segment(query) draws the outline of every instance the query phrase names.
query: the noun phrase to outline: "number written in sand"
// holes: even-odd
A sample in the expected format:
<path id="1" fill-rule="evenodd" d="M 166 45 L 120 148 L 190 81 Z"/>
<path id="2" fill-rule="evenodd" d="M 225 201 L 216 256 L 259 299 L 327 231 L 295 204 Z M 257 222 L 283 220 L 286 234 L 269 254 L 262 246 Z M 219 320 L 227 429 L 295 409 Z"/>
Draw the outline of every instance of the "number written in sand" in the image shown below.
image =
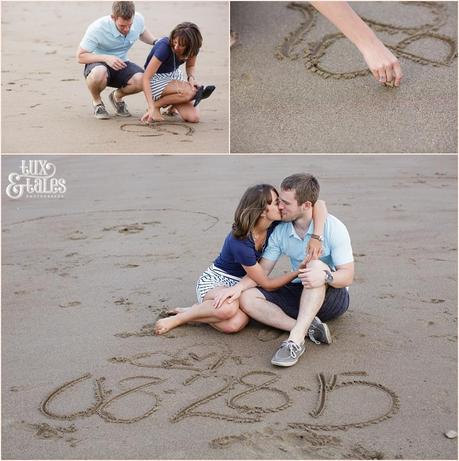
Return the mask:
<path id="1" fill-rule="evenodd" d="M 165 380 L 151 376 L 135 376 L 126 378 L 120 381 L 119 384 L 126 381 L 143 379 L 141 380 L 148 380 L 142 384 L 129 388 L 118 394 L 108 399 L 112 392 L 111 390 L 106 390 L 104 386 L 105 378 L 101 377 L 94 380 L 95 391 L 95 403 L 86 409 L 67 414 L 59 414 L 49 408 L 52 401 L 58 396 L 73 388 L 78 384 L 91 378 L 92 374 L 88 373 L 76 379 L 63 384 L 56 389 L 43 400 L 40 409 L 46 416 L 56 419 L 67 420 L 72 420 L 81 417 L 88 417 L 96 414 L 108 422 L 119 423 L 134 423 L 146 418 L 155 412 L 159 406 L 159 397 L 155 394 L 145 390 Z M 118 417 L 108 411 L 108 408 L 122 399 L 136 393 L 148 394 L 154 401 L 153 405 L 144 413 L 138 416 L 128 418 Z"/>
<path id="2" fill-rule="evenodd" d="M 350 376 L 354 375 L 367 376 L 366 372 L 346 372 L 332 375 L 330 379 L 326 381 L 324 373 L 320 373 L 317 375 L 319 383 L 319 395 L 317 408 L 309 414 L 316 419 L 321 416 L 326 408 L 326 405 L 329 393 L 344 388 L 348 388 L 351 386 L 363 386 L 378 390 L 386 394 L 390 400 L 390 405 L 381 415 L 376 417 L 359 421 L 340 424 L 320 424 L 298 423 L 289 423 L 288 426 L 295 429 L 328 431 L 345 430 L 351 428 L 360 428 L 379 423 L 390 418 L 398 412 L 400 405 L 398 396 L 391 390 L 382 384 L 361 380 L 346 381 L 338 383 L 338 376 Z"/>
<path id="3" fill-rule="evenodd" d="M 269 386 L 279 379 L 275 373 L 264 371 L 253 371 L 243 375 L 238 378 L 227 376 L 222 376 L 226 384 L 214 392 L 200 399 L 193 402 L 171 418 L 171 422 L 177 422 L 187 417 L 196 416 L 206 417 L 230 421 L 234 422 L 249 423 L 261 421 L 262 414 L 276 412 L 283 410 L 291 405 L 291 399 L 287 393 L 279 389 Z M 233 396 L 225 403 L 229 407 L 252 416 L 242 416 L 232 415 L 208 411 L 196 411 L 196 409 L 209 402 L 215 400 L 224 395 L 229 394 L 234 387 L 238 383 L 248 387 L 248 389 Z M 244 398 L 261 390 L 280 395 L 283 402 L 279 406 L 267 407 L 243 405 L 239 403 Z M 266 379 L 261 384 L 253 384 L 246 381 L 247 377 L 262 376 Z"/>

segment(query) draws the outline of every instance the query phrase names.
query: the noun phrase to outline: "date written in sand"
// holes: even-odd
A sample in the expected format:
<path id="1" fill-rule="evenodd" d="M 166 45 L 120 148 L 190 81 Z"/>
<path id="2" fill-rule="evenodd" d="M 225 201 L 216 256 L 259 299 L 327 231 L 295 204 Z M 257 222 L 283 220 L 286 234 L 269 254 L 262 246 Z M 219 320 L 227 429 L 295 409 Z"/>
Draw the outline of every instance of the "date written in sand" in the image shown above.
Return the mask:
<path id="1" fill-rule="evenodd" d="M 162 361 L 146 363 L 138 360 L 160 354 L 171 355 L 166 352 L 145 353 L 129 358 L 114 357 L 111 362 L 128 362 L 133 366 L 145 368 L 161 368 L 165 370 L 186 370 L 194 372 L 181 384 L 188 387 L 199 379 L 198 387 L 206 390 L 207 394 L 199 399 L 193 398 L 182 408 L 169 417 L 170 423 L 178 423 L 190 417 L 202 417 L 237 423 L 253 423 L 261 421 L 265 415 L 283 411 L 293 405 L 304 405 L 305 393 L 301 392 L 301 400 L 295 403 L 290 391 L 302 391 L 308 389 L 293 385 L 288 389 L 281 389 L 275 385 L 281 378 L 276 372 L 264 370 L 252 370 L 239 375 L 233 375 L 217 372 L 231 355 L 227 352 L 218 357 L 214 354 L 200 355 L 194 352 L 175 357 L 169 357 Z M 68 421 L 86 417 L 97 416 L 108 422 L 130 424 L 152 416 L 162 405 L 168 409 L 168 394 L 175 394 L 175 389 L 162 389 L 162 393 L 154 386 L 160 386 L 168 378 L 146 375 L 129 376 L 117 382 L 122 391 L 116 394 L 106 386 L 106 379 L 102 377 L 94 378 L 89 372 L 57 387 L 43 400 L 40 406 L 41 412 L 50 418 Z M 363 427 L 379 423 L 392 417 L 398 412 L 400 405 L 399 399 L 395 392 L 381 384 L 363 379 L 368 374 L 363 371 L 350 371 L 328 375 L 321 373 L 317 374 L 318 389 L 315 409 L 308 414 L 313 420 L 288 422 L 290 428 L 309 430 L 332 431 Z M 330 395 L 343 389 L 371 390 L 367 397 L 372 396 L 376 399 L 372 404 L 372 416 L 348 416 L 346 421 L 330 421 L 330 416 L 325 415 L 326 422 L 321 422 L 330 400 Z M 77 385 L 92 379 L 94 391 L 93 402 L 82 409 L 75 410 L 75 390 Z M 132 414 L 132 397 L 139 399 L 136 408 L 141 408 L 141 414 Z M 67 406 L 74 408 L 72 412 L 57 411 Z M 127 413 L 123 414 L 123 399 L 126 403 Z M 383 401 L 376 396 L 377 392 L 384 395 Z M 194 361 L 195 366 L 188 366 Z"/>

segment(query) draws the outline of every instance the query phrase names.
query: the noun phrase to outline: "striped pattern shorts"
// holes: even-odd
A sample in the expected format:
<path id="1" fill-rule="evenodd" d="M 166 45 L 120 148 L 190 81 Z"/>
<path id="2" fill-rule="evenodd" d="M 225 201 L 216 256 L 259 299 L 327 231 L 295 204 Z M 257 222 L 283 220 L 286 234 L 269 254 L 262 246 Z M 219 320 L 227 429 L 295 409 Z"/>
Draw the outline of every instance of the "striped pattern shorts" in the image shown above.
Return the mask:
<path id="1" fill-rule="evenodd" d="M 199 303 L 202 303 L 205 296 L 209 291 L 217 287 L 230 287 L 236 285 L 241 279 L 238 277 L 227 274 L 226 272 L 212 264 L 201 276 L 198 280 L 196 285 L 196 289 L 197 299 Z"/>
<path id="2" fill-rule="evenodd" d="M 182 72 L 180 67 L 172 72 L 166 73 L 156 73 L 150 81 L 150 85 L 153 98 L 154 101 L 159 100 L 165 88 L 171 81 L 176 80 L 180 81 L 184 80 Z"/>

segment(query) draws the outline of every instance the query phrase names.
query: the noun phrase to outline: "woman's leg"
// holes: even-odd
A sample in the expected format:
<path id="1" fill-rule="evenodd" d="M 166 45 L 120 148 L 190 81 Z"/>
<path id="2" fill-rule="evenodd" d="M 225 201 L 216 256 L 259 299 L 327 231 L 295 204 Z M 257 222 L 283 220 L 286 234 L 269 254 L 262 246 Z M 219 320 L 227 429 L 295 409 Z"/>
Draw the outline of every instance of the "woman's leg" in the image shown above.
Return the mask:
<path id="1" fill-rule="evenodd" d="M 177 110 L 182 118 L 185 122 L 196 123 L 198 123 L 200 118 L 199 115 L 199 111 L 197 107 L 194 107 L 192 102 L 191 101 L 186 103 L 181 104 L 177 104 L 174 106 Z"/>
<path id="2" fill-rule="evenodd" d="M 162 93 L 160 98 L 154 102 L 155 109 L 154 120 L 164 120 L 160 113 L 160 108 L 171 105 L 177 106 L 192 101 L 196 94 L 196 88 L 192 86 L 188 83 L 183 81 L 173 80 L 167 84 Z"/>
<path id="3" fill-rule="evenodd" d="M 230 303 L 226 302 L 218 309 L 213 307 L 213 301 L 216 291 L 220 290 L 218 288 L 208 291 L 202 304 L 196 304 L 187 309 L 183 309 L 177 314 L 167 318 L 158 320 L 156 323 L 154 329 L 156 335 L 164 334 L 174 328 L 186 323 L 196 321 L 204 323 L 215 324 L 229 320 L 236 315 L 239 310 L 239 300 Z"/>

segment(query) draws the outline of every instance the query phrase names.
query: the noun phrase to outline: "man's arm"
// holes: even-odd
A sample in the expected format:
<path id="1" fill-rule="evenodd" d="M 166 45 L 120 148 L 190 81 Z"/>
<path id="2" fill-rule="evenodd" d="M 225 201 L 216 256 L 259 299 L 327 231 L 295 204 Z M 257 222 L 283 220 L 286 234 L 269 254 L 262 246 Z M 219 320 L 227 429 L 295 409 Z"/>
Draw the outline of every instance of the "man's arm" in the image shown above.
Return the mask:
<path id="1" fill-rule="evenodd" d="M 139 36 L 139 40 L 147 44 L 152 45 L 156 42 L 156 40 L 154 36 L 146 29 L 144 29 L 144 32 Z"/>
<path id="2" fill-rule="evenodd" d="M 321 264 L 321 267 L 309 267 L 304 269 L 300 269 L 299 278 L 305 288 L 317 288 L 325 285 L 325 272 L 323 268 L 326 264 Z M 354 262 L 348 263 L 336 266 L 336 271 L 332 272 L 333 278 L 333 283 L 329 284 L 335 288 L 343 288 L 352 284 L 354 276 Z"/>
<path id="3" fill-rule="evenodd" d="M 89 64 L 98 62 L 102 62 L 106 64 L 110 67 L 116 70 L 120 70 L 126 67 L 126 65 L 124 61 L 115 56 L 107 55 L 101 55 L 95 54 L 84 49 L 79 47 L 76 54 L 77 59 L 79 64 Z"/>

